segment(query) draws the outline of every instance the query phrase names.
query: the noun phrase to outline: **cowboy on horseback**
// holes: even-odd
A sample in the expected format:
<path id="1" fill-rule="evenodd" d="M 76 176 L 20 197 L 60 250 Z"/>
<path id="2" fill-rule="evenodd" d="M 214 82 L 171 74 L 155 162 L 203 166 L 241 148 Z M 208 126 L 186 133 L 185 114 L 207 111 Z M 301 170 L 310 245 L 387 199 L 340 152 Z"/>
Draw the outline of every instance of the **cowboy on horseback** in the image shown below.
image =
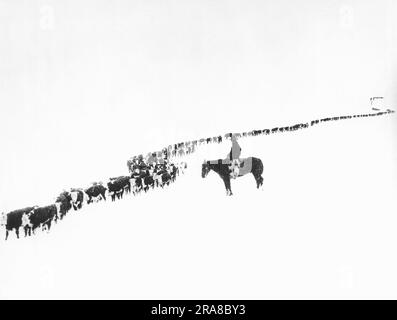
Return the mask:
<path id="1" fill-rule="evenodd" d="M 239 173 L 240 162 L 239 158 L 242 150 L 239 144 L 238 144 L 236 136 L 233 134 L 231 137 L 232 145 L 231 150 L 227 157 L 228 160 L 230 160 L 230 166 L 229 166 L 231 173 L 231 177 L 234 179 L 238 177 Z"/>

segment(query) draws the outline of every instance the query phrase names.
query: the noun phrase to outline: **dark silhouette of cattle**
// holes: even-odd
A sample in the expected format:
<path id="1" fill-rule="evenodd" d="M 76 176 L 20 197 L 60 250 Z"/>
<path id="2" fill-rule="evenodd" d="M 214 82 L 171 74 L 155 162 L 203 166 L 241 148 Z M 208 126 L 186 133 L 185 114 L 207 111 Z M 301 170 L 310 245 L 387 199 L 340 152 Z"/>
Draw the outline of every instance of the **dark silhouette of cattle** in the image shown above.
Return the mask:
<path id="1" fill-rule="evenodd" d="M 166 171 L 167 172 L 164 172 L 161 176 L 161 180 L 162 182 L 161 187 L 164 187 L 165 185 L 169 186 L 171 181 L 172 181 L 172 177 L 171 174 Z"/>
<path id="2" fill-rule="evenodd" d="M 143 178 L 143 189 L 145 193 L 150 189 L 148 188 L 154 188 L 155 183 L 152 174 L 151 176 L 149 172 L 147 169 L 145 176 Z"/>
<path id="3" fill-rule="evenodd" d="M 9 235 L 9 231 L 15 230 L 15 232 L 18 239 L 19 237 L 19 229 L 21 228 L 22 224 L 22 218 L 24 214 L 27 214 L 31 212 L 35 207 L 25 207 L 25 208 L 12 211 L 6 214 L 5 215 L 4 222 L 6 230 L 6 235 L 5 240 L 7 240 Z"/>
<path id="4" fill-rule="evenodd" d="M 179 174 L 179 169 L 173 164 L 171 164 L 171 179 L 173 183 L 176 179 L 176 178 Z"/>
<path id="5" fill-rule="evenodd" d="M 121 200 L 123 197 L 124 192 L 129 193 L 131 190 L 131 186 L 130 177 L 128 176 L 121 176 L 116 178 L 111 178 L 107 185 L 108 187 L 108 191 L 111 197 L 112 201 L 115 201 L 116 197 Z"/>
<path id="6" fill-rule="evenodd" d="M 134 178 L 133 178 L 135 182 L 135 192 L 138 193 L 142 191 L 143 189 L 143 182 L 142 177 L 138 176 Z"/>
<path id="7" fill-rule="evenodd" d="M 98 199 L 99 197 L 105 201 L 106 201 L 106 193 L 107 189 L 101 184 L 98 184 L 96 183 L 84 191 L 87 194 L 88 198 L 88 199 L 87 203 L 89 204 L 93 202 L 93 198 L 94 198 Z"/>
<path id="8" fill-rule="evenodd" d="M 142 191 L 143 187 L 143 179 L 145 175 L 143 171 L 141 172 L 135 172 L 131 174 L 130 185 L 131 183 L 131 188 L 134 194 L 138 194 Z"/>
<path id="9" fill-rule="evenodd" d="M 29 218 L 30 222 L 30 227 L 34 235 L 36 229 L 40 227 L 44 230 L 45 227 L 49 231 L 51 228 L 52 221 L 56 219 L 58 211 L 59 210 L 56 204 L 52 204 L 47 206 L 34 208 L 31 212 L 27 214 Z"/>
<path id="10" fill-rule="evenodd" d="M 85 198 L 85 194 L 83 189 L 77 188 L 72 188 L 70 191 L 71 198 L 71 202 L 72 206 L 75 211 L 79 210 L 82 208 Z"/>
<path id="11" fill-rule="evenodd" d="M 139 170 L 138 170 L 131 175 L 131 180 L 130 178 L 132 188 L 135 193 L 140 193 L 143 189 L 145 185 L 144 183 L 144 179 L 148 174 L 148 167 L 143 167 Z"/>
<path id="12" fill-rule="evenodd" d="M 72 206 L 72 197 L 70 193 L 66 191 L 64 191 L 56 198 L 55 202 L 60 204 L 60 206 L 57 218 L 61 219 L 62 220 L 67 213 L 68 212 L 71 210 Z"/>

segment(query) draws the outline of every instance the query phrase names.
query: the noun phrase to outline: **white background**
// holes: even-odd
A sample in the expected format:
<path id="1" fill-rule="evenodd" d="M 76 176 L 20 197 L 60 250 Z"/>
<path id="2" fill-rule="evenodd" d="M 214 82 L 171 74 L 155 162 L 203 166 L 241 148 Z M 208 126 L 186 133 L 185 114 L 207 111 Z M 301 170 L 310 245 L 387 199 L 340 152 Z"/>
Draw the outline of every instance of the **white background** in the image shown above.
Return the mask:
<path id="1" fill-rule="evenodd" d="M 156 150 L 171 143 L 231 132 L 293 124 L 323 117 L 368 112 L 370 96 L 385 96 L 383 107 L 396 107 L 397 7 L 395 1 L 45 1 L 0 1 L 0 211 L 8 211 L 30 205 L 48 205 L 63 188 L 84 187 L 95 181 L 126 173 L 126 161 L 131 155 Z M 250 176 L 232 182 L 234 197 L 226 198 L 220 179 L 211 173 L 204 181 L 200 176 L 200 164 L 203 159 L 224 157 L 230 146 L 226 144 L 201 150 L 189 159 L 189 172 L 167 190 L 113 204 L 97 204 L 70 215 L 49 233 L 18 241 L 13 234 L 9 242 L 0 242 L 0 298 L 346 298 L 353 297 L 396 298 L 395 203 L 397 172 L 396 121 L 394 115 L 332 123 L 289 134 L 241 140 L 243 156 L 258 155 L 264 162 L 265 190 L 257 191 Z"/>

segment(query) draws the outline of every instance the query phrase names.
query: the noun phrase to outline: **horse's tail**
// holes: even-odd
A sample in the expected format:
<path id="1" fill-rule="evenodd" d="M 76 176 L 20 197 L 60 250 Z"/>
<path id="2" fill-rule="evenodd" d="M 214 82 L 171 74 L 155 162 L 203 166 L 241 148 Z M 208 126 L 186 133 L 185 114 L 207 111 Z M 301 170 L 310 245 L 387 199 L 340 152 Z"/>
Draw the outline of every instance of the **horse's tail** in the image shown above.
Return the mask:
<path id="1" fill-rule="evenodd" d="M 260 175 L 263 173 L 264 169 L 263 163 L 261 159 L 260 158 L 252 157 L 252 171 Z"/>

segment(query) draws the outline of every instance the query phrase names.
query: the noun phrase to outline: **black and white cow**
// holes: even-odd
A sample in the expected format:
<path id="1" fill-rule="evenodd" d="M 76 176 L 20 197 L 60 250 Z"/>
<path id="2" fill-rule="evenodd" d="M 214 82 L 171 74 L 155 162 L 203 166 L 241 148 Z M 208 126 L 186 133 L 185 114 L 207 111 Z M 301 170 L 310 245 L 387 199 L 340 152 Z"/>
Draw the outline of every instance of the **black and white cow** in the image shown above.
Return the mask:
<path id="1" fill-rule="evenodd" d="M 141 173 L 133 173 L 131 176 L 130 180 L 131 188 L 134 194 L 139 194 L 143 189 L 143 179 L 144 175 Z"/>
<path id="2" fill-rule="evenodd" d="M 81 209 L 84 203 L 84 202 L 88 202 L 88 197 L 84 191 L 83 189 L 77 188 L 72 188 L 70 191 L 71 198 L 71 202 L 72 206 L 75 211 Z"/>
<path id="3" fill-rule="evenodd" d="M 30 235 L 30 228 L 34 235 L 36 229 L 40 227 L 44 230 L 45 227 L 49 231 L 51 227 L 52 221 L 57 219 L 57 215 L 60 209 L 60 203 L 55 203 L 57 204 L 52 204 L 47 206 L 41 207 L 36 207 L 30 212 L 26 214 L 28 219 L 29 223 L 28 225 L 24 225 L 25 231 L 25 236 L 27 231 Z"/>
<path id="4" fill-rule="evenodd" d="M 9 235 L 9 232 L 15 229 L 16 234 L 18 239 L 19 237 L 19 230 L 23 225 L 22 221 L 22 217 L 26 214 L 28 214 L 37 207 L 26 207 L 26 208 L 15 210 L 5 214 L 3 212 L 1 221 L 2 225 L 5 225 L 6 229 L 6 235 L 5 240 L 7 240 Z"/>
<path id="5" fill-rule="evenodd" d="M 57 218 L 58 218 L 62 220 L 67 213 L 68 212 L 71 210 L 72 206 L 72 197 L 70 192 L 64 191 L 56 198 L 55 203 L 59 203 L 60 205 L 59 210 L 57 214 L 57 216 L 55 220 L 56 222 Z"/>
<path id="6" fill-rule="evenodd" d="M 154 180 L 153 175 L 150 174 L 149 171 L 146 171 L 146 173 L 144 177 L 143 178 L 143 188 L 144 192 L 146 192 L 151 188 L 153 189 L 155 185 L 155 181 Z"/>
<path id="7" fill-rule="evenodd" d="M 94 198 L 97 199 L 102 199 L 106 201 L 106 193 L 107 189 L 101 184 L 94 183 L 92 186 L 85 190 L 86 195 L 88 196 L 88 200 L 87 202 L 88 204 L 92 203 Z"/>
<path id="8" fill-rule="evenodd" d="M 149 170 L 151 167 L 146 166 L 141 166 L 139 169 L 132 173 L 130 180 L 131 185 L 132 189 L 135 193 L 138 193 L 143 190 L 145 186 L 144 179 L 146 176 L 150 174 L 149 171 Z"/>
<path id="9" fill-rule="evenodd" d="M 163 174 L 167 172 L 167 166 L 165 165 L 161 165 L 163 166 L 158 166 L 155 170 L 153 174 L 153 178 L 155 186 L 158 187 L 163 187 L 163 180 L 162 178 Z"/>
<path id="10" fill-rule="evenodd" d="M 132 179 L 128 176 L 122 176 L 115 178 L 111 178 L 107 185 L 108 187 L 108 191 L 111 197 L 112 201 L 115 201 L 116 197 L 116 195 L 118 199 L 122 199 L 124 192 L 129 193 L 131 190 L 131 183 L 130 179 Z"/>
<path id="11" fill-rule="evenodd" d="M 161 167 L 162 166 L 156 166 L 156 167 L 153 172 L 152 176 L 154 181 L 154 186 L 158 187 L 159 185 L 160 187 L 161 182 L 161 178 L 160 171 L 162 170 Z"/>
<path id="12" fill-rule="evenodd" d="M 166 184 L 168 186 L 170 183 L 172 179 L 172 178 L 171 174 L 168 171 L 164 172 L 161 176 L 161 185 L 162 189 Z"/>
<path id="13" fill-rule="evenodd" d="M 170 171 L 172 182 L 175 182 L 176 178 L 179 174 L 179 170 L 176 165 L 172 163 L 170 167 Z"/>

